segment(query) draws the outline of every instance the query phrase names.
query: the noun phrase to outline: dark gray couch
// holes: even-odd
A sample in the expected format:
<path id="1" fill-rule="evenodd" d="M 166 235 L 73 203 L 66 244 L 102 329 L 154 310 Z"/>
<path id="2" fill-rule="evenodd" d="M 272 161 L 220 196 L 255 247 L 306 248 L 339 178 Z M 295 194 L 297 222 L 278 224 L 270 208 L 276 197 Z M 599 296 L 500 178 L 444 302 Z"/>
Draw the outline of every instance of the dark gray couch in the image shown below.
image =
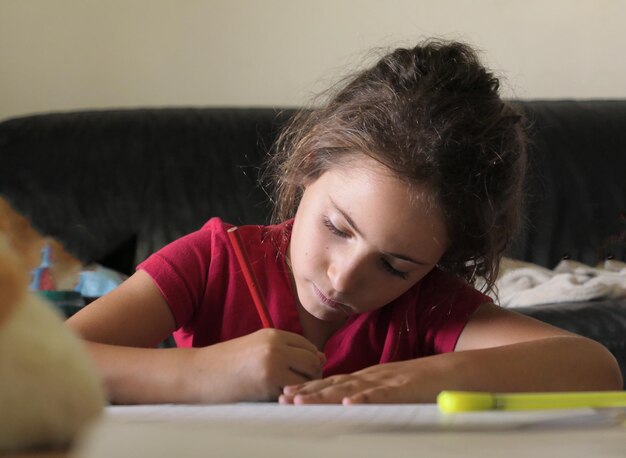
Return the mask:
<path id="1" fill-rule="evenodd" d="M 196 228 L 213 215 L 236 224 L 268 222 L 269 207 L 266 195 L 256 184 L 263 159 L 280 127 L 294 111 L 269 109 L 169 109 L 163 108 L 40 114 L 0 122 L 0 192 L 40 230 L 61 240 L 67 248 L 85 262 L 95 261 L 129 274 L 137 263 L 164 244 Z M 511 248 L 509 256 L 553 268 L 564 256 L 592 265 L 608 257 L 626 261 L 626 101 L 526 101 L 521 103 L 532 125 L 526 227 Z M 520 309 L 520 311 L 602 342 L 615 354 L 626 374 L 626 300 L 600 300 L 591 302 L 557 304 Z"/>

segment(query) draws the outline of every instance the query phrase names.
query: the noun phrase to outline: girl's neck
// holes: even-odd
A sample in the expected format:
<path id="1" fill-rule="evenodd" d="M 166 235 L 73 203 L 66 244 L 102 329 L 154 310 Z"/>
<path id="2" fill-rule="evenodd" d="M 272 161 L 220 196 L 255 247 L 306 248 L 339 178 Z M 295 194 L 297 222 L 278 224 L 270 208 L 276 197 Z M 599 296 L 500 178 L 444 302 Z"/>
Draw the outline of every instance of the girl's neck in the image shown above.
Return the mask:
<path id="1" fill-rule="evenodd" d="M 320 351 L 323 351 L 326 343 L 333 334 L 345 324 L 347 317 L 345 319 L 334 321 L 327 321 L 321 320 L 312 315 L 296 300 L 297 308 L 301 326 L 303 332 L 303 336 L 313 343 Z"/>

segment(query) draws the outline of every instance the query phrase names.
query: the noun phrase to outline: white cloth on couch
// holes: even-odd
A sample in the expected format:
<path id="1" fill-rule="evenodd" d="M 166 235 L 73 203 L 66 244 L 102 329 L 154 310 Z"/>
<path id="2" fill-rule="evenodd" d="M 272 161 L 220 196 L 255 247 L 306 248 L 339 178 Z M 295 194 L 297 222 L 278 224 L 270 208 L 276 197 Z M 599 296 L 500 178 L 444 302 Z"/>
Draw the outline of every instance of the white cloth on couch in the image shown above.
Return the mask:
<path id="1" fill-rule="evenodd" d="M 626 263 L 612 260 L 608 260 L 601 266 L 593 267 L 571 260 L 563 260 L 552 270 L 530 263 L 504 258 L 496 284 L 495 293 L 491 294 L 495 301 L 504 307 L 519 307 L 550 303 L 572 302 L 618 298 L 626 298 Z"/>

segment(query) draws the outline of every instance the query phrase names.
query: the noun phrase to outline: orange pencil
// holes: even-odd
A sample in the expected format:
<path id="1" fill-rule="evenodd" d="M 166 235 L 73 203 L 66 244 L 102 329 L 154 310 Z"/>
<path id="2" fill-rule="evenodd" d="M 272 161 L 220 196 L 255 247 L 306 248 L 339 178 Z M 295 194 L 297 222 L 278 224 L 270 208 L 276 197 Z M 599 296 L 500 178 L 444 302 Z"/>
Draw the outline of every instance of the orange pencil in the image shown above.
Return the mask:
<path id="1" fill-rule="evenodd" d="M 256 278 L 251 268 L 243 245 L 237 232 L 238 227 L 235 226 L 227 230 L 227 233 L 241 269 L 245 280 L 264 328 L 272 328 L 273 324 L 270 317 L 260 292 Z"/>

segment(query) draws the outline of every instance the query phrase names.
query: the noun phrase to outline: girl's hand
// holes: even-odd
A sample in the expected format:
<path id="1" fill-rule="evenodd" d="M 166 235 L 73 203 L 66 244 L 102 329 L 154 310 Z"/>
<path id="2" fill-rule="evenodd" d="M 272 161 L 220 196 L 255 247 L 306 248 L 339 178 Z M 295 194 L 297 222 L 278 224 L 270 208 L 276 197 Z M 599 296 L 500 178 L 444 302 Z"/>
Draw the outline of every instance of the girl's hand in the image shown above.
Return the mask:
<path id="1" fill-rule="evenodd" d="M 148 274 L 140 270 L 116 289 L 84 308 L 67 321 L 68 325 L 83 337 L 101 375 L 111 402 L 124 404 L 151 403 L 216 403 L 246 401 L 276 400 L 284 386 L 306 382 L 321 377 L 325 356 L 307 339 L 299 335 L 274 329 L 263 329 L 243 337 L 201 348 L 178 348 L 158 349 L 154 347 L 176 329 L 176 323 L 166 301 Z"/>
<path id="2" fill-rule="evenodd" d="M 432 402 L 437 393 L 427 388 L 428 384 L 423 370 L 419 369 L 419 361 L 413 360 L 372 366 L 351 374 L 337 375 L 296 385 L 285 386 L 283 393 L 279 398 L 279 403 L 286 404 L 341 403 L 345 405 L 349 404 L 372 403 L 401 403 Z"/>
<path id="3" fill-rule="evenodd" d="M 200 397 L 199 402 L 275 401 L 286 386 L 318 379 L 322 376 L 322 368 L 326 358 L 312 343 L 302 336 L 285 331 L 273 329 L 263 329 L 249 335 L 203 348 L 193 353 L 192 369 L 193 373 L 191 378 Z"/>

